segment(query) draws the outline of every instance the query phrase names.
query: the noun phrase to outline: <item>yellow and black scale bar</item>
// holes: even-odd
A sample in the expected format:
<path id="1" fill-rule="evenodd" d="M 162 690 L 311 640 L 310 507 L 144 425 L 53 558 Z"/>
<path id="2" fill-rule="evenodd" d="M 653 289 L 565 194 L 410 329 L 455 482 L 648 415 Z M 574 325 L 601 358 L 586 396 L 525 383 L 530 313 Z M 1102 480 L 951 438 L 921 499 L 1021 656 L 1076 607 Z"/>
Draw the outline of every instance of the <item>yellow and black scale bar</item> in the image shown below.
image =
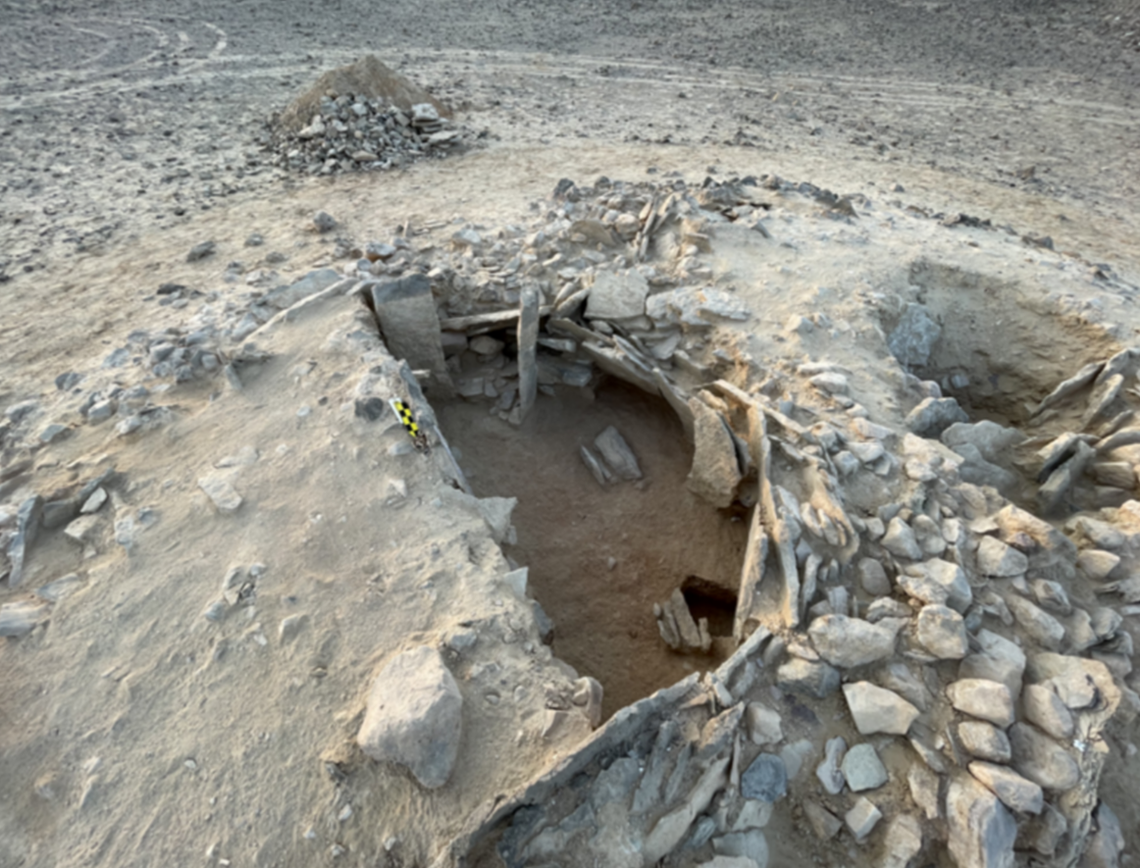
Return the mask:
<path id="1" fill-rule="evenodd" d="M 402 400 L 395 398 L 390 398 L 389 403 L 401 424 L 417 446 L 422 442 L 421 430 L 418 424 L 415 420 L 410 407 Z"/>

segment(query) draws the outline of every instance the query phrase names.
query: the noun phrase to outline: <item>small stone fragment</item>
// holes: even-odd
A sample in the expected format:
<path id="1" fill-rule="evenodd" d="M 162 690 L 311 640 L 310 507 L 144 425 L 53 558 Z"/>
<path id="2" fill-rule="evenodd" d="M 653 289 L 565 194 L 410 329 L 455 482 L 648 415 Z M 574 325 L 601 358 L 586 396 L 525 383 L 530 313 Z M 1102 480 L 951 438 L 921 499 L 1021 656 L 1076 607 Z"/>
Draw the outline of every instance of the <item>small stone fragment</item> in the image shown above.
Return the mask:
<path id="1" fill-rule="evenodd" d="M 960 722 L 957 726 L 958 737 L 964 749 L 979 759 L 999 763 L 1008 763 L 1011 757 L 1011 748 L 1007 735 L 1001 730 L 987 722 L 972 720 Z"/>
<path id="2" fill-rule="evenodd" d="M 206 493 L 220 514 L 230 515 L 236 512 L 244 500 L 228 480 L 218 476 L 207 476 L 199 478 L 198 485 L 201 490 Z"/>
<path id="3" fill-rule="evenodd" d="M 865 797 L 859 797 L 852 808 L 845 814 L 845 822 L 857 841 L 864 839 L 874 828 L 882 816 L 882 812 L 869 800 Z"/>
<path id="4" fill-rule="evenodd" d="M 866 735 L 885 733 L 904 735 L 920 712 L 917 708 L 891 691 L 879 687 L 869 682 L 863 681 L 843 685 L 843 691 L 850 711 L 860 733 Z"/>
<path id="5" fill-rule="evenodd" d="M 851 747 L 844 757 L 841 768 L 847 784 L 853 792 L 859 792 L 880 787 L 888 781 L 888 773 L 872 744 L 864 743 Z"/>

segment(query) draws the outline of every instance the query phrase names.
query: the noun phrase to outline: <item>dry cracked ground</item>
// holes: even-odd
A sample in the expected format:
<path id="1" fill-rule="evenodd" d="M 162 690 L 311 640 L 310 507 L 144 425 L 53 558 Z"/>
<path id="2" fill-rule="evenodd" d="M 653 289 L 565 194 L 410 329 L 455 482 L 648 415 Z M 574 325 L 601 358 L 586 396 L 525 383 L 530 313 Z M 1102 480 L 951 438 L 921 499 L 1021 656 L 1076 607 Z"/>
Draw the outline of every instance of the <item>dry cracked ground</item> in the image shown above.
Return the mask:
<path id="1" fill-rule="evenodd" d="M 1132 670 L 1140 547 L 1136 296 L 1140 278 L 1140 12 L 1134 2 L 891 2 L 363 4 L 0 2 L 0 572 L 0 865 L 249 865 L 1129 865 L 1140 843 L 1138 702 Z M 266 122 L 325 71 L 371 52 L 451 106 L 465 145 L 377 171 L 314 171 L 273 150 Z M 393 397 L 412 407 L 426 436 L 413 444 L 390 407 Z"/>

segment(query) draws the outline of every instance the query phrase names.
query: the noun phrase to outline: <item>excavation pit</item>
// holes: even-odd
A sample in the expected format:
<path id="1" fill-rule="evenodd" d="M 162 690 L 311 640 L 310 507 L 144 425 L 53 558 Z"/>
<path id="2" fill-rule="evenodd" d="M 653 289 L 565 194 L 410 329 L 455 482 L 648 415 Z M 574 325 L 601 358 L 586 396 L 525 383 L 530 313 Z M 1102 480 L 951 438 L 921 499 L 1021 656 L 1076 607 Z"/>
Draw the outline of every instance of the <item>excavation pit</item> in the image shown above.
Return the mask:
<path id="1" fill-rule="evenodd" d="M 715 667 L 736 643 L 714 642 L 709 654 L 680 654 L 669 649 L 659 634 L 653 608 L 680 589 L 692 606 L 694 618 L 708 617 L 712 636 L 730 637 L 735 596 L 748 532 L 747 523 L 731 511 L 716 509 L 685 488 L 693 451 L 675 414 L 665 402 L 620 381 L 605 377 L 594 390 L 558 385 L 553 398 L 542 394 L 521 426 L 515 428 L 491 413 L 494 399 L 434 401 L 436 415 L 476 496 L 515 496 L 519 502 L 513 516 L 518 543 L 503 549 L 517 564 L 529 567 L 529 590 L 554 622 L 552 651 L 582 674 L 597 678 L 605 688 L 603 714 L 608 718 L 616 711 L 695 672 Z M 644 478 L 600 486 L 580 456 L 580 447 L 589 446 L 610 425 L 619 430 L 637 458 Z"/>

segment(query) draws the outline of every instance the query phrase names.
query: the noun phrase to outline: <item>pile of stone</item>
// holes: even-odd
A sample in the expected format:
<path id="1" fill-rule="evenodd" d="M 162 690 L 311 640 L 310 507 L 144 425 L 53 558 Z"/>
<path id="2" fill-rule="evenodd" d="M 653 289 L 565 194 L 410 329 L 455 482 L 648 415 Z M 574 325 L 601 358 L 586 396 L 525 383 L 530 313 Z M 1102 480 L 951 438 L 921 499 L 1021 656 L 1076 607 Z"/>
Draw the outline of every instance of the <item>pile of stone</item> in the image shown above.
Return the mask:
<path id="1" fill-rule="evenodd" d="M 307 125 L 295 132 L 274 126 L 269 138 L 274 164 L 295 171 L 316 175 L 389 169 L 423 159 L 445 157 L 473 141 L 471 135 L 444 116 L 430 103 L 418 103 L 406 111 L 379 98 L 369 98 L 352 94 L 343 94 L 332 98 L 325 95 Z"/>

